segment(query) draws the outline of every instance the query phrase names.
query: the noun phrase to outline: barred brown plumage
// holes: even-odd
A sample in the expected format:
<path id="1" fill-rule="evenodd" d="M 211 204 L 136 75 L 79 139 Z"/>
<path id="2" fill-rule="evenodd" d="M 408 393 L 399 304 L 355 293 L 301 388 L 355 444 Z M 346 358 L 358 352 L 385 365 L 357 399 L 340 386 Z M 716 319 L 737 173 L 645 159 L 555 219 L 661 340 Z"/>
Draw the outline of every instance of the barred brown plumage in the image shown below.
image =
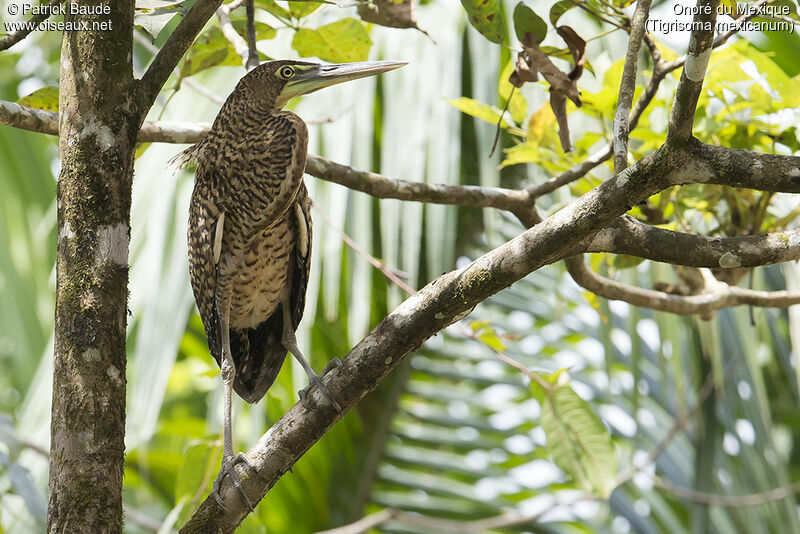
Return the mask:
<path id="1" fill-rule="evenodd" d="M 302 317 L 311 258 L 312 227 L 310 201 L 303 179 L 307 150 L 308 134 L 306 124 L 295 114 L 281 109 L 290 98 L 338 83 L 396 69 L 405 63 L 371 62 L 332 65 L 283 60 L 264 63 L 243 77 L 222 107 L 206 138 L 181 153 L 179 160 L 196 162 L 195 183 L 190 205 L 188 236 L 190 279 L 209 344 L 209 350 L 221 368 L 224 387 L 224 440 L 222 468 L 214 484 L 214 493 L 219 501 L 219 483 L 228 474 L 249 506 L 233 466 L 239 461 L 249 462 L 241 452 L 234 457 L 231 430 L 231 388 L 251 404 L 261 399 L 274 381 L 289 350 L 308 373 L 309 384 L 300 397 L 315 384 L 341 414 L 338 404 L 331 398 L 297 346 L 294 333 Z"/>

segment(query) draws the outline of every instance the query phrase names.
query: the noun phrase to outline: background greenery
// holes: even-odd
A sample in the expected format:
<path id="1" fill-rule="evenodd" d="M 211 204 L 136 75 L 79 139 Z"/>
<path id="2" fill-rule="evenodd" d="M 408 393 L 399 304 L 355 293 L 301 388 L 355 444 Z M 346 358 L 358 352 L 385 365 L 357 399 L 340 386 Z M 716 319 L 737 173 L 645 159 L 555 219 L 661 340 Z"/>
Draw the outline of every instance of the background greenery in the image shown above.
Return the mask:
<path id="1" fill-rule="evenodd" d="M 455 326 L 433 339 L 309 451 L 242 525 L 240 532 L 304 533 L 353 521 L 387 506 L 455 520 L 486 518 L 517 509 L 531 520 L 499 531 L 560 532 L 800 532 L 796 497 L 753 499 L 754 506 L 708 506 L 699 498 L 681 498 L 672 485 L 722 495 L 747 495 L 785 486 L 798 478 L 799 389 L 796 360 L 800 315 L 774 310 L 724 310 L 709 321 L 650 312 L 583 294 L 558 265 L 540 270 L 478 307 L 463 323 L 485 342 L 477 343 Z M 418 7 L 420 31 L 385 28 L 360 21 L 352 7 L 258 0 L 260 49 L 266 57 L 318 56 L 326 60 L 396 59 L 410 62 L 402 71 L 329 89 L 302 99 L 294 108 L 311 124 L 311 153 L 404 180 L 514 187 L 536 183 L 584 159 L 609 139 L 626 38 L 575 9 L 563 18 L 587 38 L 591 72 L 580 80 L 586 106 L 570 112 L 574 152 L 561 152 L 545 85 L 528 84 L 511 100 L 499 151 L 490 156 L 495 123 L 509 94 L 510 50 L 483 37 L 508 30 L 503 25 L 479 32 L 467 24 L 461 3 L 433 0 Z M 133 533 L 180 525 L 208 491 L 220 464 L 221 387 L 189 289 L 184 232 L 192 178 L 166 164 L 182 145 L 142 146 L 136 165 L 132 219 L 126 479 L 127 530 Z M 58 170 L 56 139 L 3 127 L 0 136 L 0 528 L 4 532 L 41 532 L 45 517 L 56 225 L 55 182 Z M 341 240 L 339 228 L 415 288 L 521 232 L 519 223 L 496 211 L 378 200 L 314 178 L 306 179 L 316 204 L 314 260 L 300 342 L 320 370 L 332 356 L 341 356 L 405 296 Z M 714 54 L 694 133 L 706 142 L 783 153 L 797 151 L 797 108 L 800 104 L 800 41 L 796 34 L 749 35 Z M 497 360 L 488 344 L 543 374 L 566 369 L 572 387 L 610 429 L 620 484 L 607 501 L 586 493 L 584 485 L 554 464 L 542 427 L 542 409 L 521 373 Z M 654 200 L 671 227 L 729 236 L 793 225 L 798 201 L 782 194 L 758 199 L 744 192 L 698 186 L 679 193 L 667 190 Z M 44 86 L 57 86 L 59 40 L 56 34 L 38 34 L 0 56 L 0 99 L 14 101 Z M 181 75 L 224 97 L 245 70 L 213 22 L 181 66 Z M 265 400 L 252 407 L 236 400 L 234 432 L 239 448 L 246 448 L 293 404 L 306 377 L 290 358 Z M 175 121 L 211 121 L 220 107 L 175 77 L 150 117 Z M 661 144 L 676 78 L 669 77 L 632 136 L 632 153 L 639 158 Z M 593 267 L 629 282 L 675 281 L 669 267 L 597 255 Z M 159 47 L 186 3 L 143 1 L 137 20 Z M 604 165 L 572 186 L 539 201 L 539 208 L 550 213 L 611 175 Z M 753 286 L 771 289 L 800 284 L 796 265 L 757 269 Z M 664 36 L 664 55 L 684 53 L 686 36 Z M 436 532 L 395 520 L 380 527 L 383 532 Z M 151 54 L 140 42 L 134 62 L 140 75 Z M 514 3 L 493 4 L 511 26 Z M 531 5 L 546 20 L 551 3 Z M 545 45 L 564 46 L 551 34 Z M 661 442 L 664 454 L 648 458 Z"/>

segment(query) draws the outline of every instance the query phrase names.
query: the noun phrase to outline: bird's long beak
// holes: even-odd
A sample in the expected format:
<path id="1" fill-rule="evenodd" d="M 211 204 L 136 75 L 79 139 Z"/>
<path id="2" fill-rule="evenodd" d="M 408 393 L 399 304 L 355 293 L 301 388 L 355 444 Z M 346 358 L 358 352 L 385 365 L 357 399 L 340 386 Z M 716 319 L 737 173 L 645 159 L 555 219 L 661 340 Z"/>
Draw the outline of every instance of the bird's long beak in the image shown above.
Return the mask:
<path id="1" fill-rule="evenodd" d="M 402 67 L 407 64 L 406 62 L 386 61 L 378 61 L 374 62 L 360 62 L 340 64 L 323 64 L 304 66 L 295 75 L 284 87 L 278 99 L 276 107 L 280 108 L 292 98 L 304 94 L 310 93 L 326 87 L 348 81 L 375 75 Z"/>

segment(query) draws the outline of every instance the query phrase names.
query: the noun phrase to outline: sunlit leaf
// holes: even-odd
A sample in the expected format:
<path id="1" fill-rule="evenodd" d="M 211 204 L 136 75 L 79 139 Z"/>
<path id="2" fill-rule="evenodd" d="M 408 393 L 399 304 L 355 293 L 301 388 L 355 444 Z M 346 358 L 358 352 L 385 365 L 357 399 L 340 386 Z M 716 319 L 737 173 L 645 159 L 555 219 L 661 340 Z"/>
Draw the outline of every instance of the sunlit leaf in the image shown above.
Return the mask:
<path id="1" fill-rule="evenodd" d="M 512 127 L 503 118 L 501 121 L 501 111 L 487 104 L 465 97 L 460 97 L 457 99 L 451 100 L 447 99 L 446 101 L 464 113 L 495 125 L 499 122 L 502 129 Z"/>
<path id="2" fill-rule="evenodd" d="M 39 109 L 51 111 L 58 111 L 59 91 L 58 87 L 50 86 L 45 86 L 19 99 L 17 103 L 27 106 Z"/>
<path id="3" fill-rule="evenodd" d="M 308 15 L 312 13 L 322 5 L 322 2 L 302 1 L 289 1 L 288 3 L 290 12 L 292 16 L 298 19 Z"/>
<path id="4" fill-rule="evenodd" d="M 274 16 L 279 17 L 277 18 L 287 19 L 291 18 L 291 12 L 275 2 L 275 0 L 255 0 L 254 2 L 255 6 L 257 6 L 263 9 Z"/>

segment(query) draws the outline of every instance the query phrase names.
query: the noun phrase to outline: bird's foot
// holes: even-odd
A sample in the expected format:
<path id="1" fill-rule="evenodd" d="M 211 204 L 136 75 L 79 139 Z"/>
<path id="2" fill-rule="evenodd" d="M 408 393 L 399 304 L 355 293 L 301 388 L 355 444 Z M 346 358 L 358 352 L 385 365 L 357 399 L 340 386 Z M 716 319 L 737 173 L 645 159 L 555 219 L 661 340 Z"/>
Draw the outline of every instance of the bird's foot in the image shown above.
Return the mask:
<path id="1" fill-rule="evenodd" d="M 220 484 L 226 476 L 230 476 L 232 483 L 241 496 L 243 501 L 250 511 L 254 511 L 255 507 L 246 494 L 242 486 L 240 478 L 235 468 L 235 464 L 242 463 L 247 464 L 253 472 L 256 472 L 254 464 L 250 460 L 242 451 L 230 458 L 223 458 L 221 468 L 213 484 L 211 493 L 217 502 L 223 509 L 227 511 L 220 493 Z"/>
<path id="2" fill-rule="evenodd" d="M 330 403 L 338 413 L 341 418 L 345 415 L 339 404 L 330 394 L 324 384 L 321 378 L 321 375 L 313 375 L 309 375 L 309 385 L 298 392 L 301 402 L 307 407 L 309 407 L 306 401 L 309 391 L 314 385 Z M 328 363 L 322 373 L 323 376 L 332 369 L 338 367 L 340 360 L 334 359 Z"/>

